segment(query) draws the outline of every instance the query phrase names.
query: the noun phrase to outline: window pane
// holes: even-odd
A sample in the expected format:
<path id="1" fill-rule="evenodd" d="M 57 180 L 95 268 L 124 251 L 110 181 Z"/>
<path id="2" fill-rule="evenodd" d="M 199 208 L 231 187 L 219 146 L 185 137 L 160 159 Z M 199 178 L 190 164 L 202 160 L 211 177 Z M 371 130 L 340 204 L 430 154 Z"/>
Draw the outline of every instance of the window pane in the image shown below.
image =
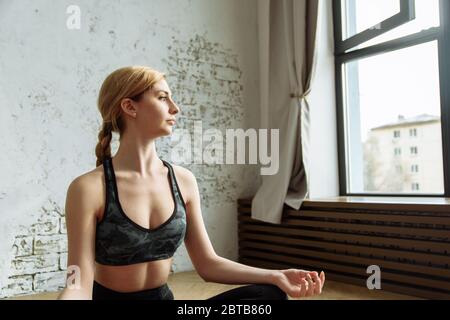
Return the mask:
<path id="1" fill-rule="evenodd" d="M 365 30 L 375 26 L 394 15 L 400 12 L 400 0 L 346 0 L 342 1 L 343 33 L 343 41 Z"/>
<path id="2" fill-rule="evenodd" d="M 415 19 L 404 24 L 375 38 L 368 41 L 357 47 L 356 49 L 362 48 L 381 43 L 387 41 L 402 37 L 422 31 L 428 29 L 432 27 L 440 27 L 439 4 L 439 0 L 415 0 L 415 7 L 416 17 Z"/>
<path id="3" fill-rule="evenodd" d="M 348 192 L 352 193 L 443 194 L 444 190 L 440 112 L 440 96 L 437 41 L 427 43 L 347 63 L 343 67 L 345 102 L 346 152 Z M 411 173 L 410 166 L 417 166 L 421 170 Z"/>

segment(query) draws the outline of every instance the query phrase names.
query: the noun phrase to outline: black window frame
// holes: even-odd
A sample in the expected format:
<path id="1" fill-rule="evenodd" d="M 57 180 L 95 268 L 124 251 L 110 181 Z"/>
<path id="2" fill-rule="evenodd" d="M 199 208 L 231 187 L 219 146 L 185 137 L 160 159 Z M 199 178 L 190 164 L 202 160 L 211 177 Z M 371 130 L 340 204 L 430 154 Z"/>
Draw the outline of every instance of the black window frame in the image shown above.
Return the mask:
<path id="1" fill-rule="evenodd" d="M 335 45 L 335 70 L 337 126 L 338 159 L 339 167 L 339 196 L 389 197 L 450 197 L 450 90 L 446 90 L 450 87 L 450 0 L 439 0 L 440 16 L 440 26 L 431 28 L 403 37 L 362 48 L 348 51 L 342 40 L 342 11 L 341 0 L 333 0 L 333 18 Z M 343 75 L 342 68 L 347 62 L 418 45 L 432 41 L 437 41 L 438 48 L 441 112 L 442 146 L 444 190 L 444 194 L 430 194 L 422 193 L 418 194 L 398 193 L 356 193 L 347 191 L 347 169 L 345 143 L 346 136 L 345 132 L 344 91 Z M 358 38 L 358 42 L 364 43 L 368 40 L 370 35 L 366 33 L 367 39 Z"/>
<path id="2" fill-rule="evenodd" d="M 415 0 L 398 0 L 400 5 L 400 11 L 392 16 L 382 21 L 378 24 L 360 32 L 344 40 L 342 30 L 343 29 L 339 28 L 336 40 L 336 53 L 342 53 L 378 36 L 414 19 L 415 17 Z M 336 1 L 336 6 L 335 10 L 339 10 L 340 14 L 338 18 L 340 19 L 339 24 L 342 27 L 342 10 L 343 6 L 341 1 Z M 357 0 L 348 0 L 351 1 L 359 1 Z"/>

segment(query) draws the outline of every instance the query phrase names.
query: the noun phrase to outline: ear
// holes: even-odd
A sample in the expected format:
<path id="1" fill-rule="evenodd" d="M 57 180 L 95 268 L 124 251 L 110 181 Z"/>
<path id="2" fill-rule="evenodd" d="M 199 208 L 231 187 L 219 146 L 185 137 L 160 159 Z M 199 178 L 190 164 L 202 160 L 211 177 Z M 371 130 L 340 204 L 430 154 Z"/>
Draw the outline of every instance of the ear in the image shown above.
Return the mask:
<path id="1" fill-rule="evenodd" d="M 124 98 L 121 102 L 121 107 L 123 112 L 133 117 L 137 116 L 136 115 L 137 109 L 135 102 L 132 99 L 128 98 Z"/>

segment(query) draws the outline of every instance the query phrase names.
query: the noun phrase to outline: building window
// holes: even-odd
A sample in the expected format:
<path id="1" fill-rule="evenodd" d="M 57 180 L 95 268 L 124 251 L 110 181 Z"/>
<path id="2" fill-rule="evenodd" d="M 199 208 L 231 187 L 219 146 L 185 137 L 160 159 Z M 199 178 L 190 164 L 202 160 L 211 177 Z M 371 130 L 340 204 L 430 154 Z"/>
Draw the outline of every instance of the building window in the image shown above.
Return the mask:
<path id="1" fill-rule="evenodd" d="M 417 183 L 413 183 L 412 186 L 412 191 L 419 191 L 420 189 L 419 188 L 419 184 Z"/>
<path id="2" fill-rule="evenodd" d="M 417 165 L 412 165 L 411 168 L 411 172 L 414 173 L 418 173 L 419 171 L 419 166 Z"/>
<path id="3" fill-rule="evenodd" d="M 421 195 L 450 197 L 450 130 L 445 130 L 450 124 L 450 96 L 446 93 L 450 85 L 450 68 L 447 62 L 450 55 L 450 0 L 393 0 L 387 1 L 333 0 L 335 52 L 336 95 L 338 123 L 340 196 L 365 195 L 401 196 L 410 193 L 410 170 L 396 171 L 396 165 L 408 168 L 407 158 L 400 157 L 402 148 L 416 157 L 418 162 L 429 163 L 432 158 L 433 164 L 416 173 L 415 178 L 419 178 L 426 171 L 424 178 L 433 181 L 422 186 Z M 415 138 L 413 147 L 403 144 L 403 140 L 399 139 L 402 133 Z M 417 153 L 422 145 L 427 147 L 426 152 Z M 418 127 L 422 133 L 418 137 Z"/>

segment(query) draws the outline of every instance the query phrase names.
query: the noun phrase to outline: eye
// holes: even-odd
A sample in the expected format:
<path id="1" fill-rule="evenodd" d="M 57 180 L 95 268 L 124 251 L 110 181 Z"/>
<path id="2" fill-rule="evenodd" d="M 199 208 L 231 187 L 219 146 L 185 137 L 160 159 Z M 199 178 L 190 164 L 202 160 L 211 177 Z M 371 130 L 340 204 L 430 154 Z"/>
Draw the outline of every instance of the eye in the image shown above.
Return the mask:
<path id="1" fill-rule="evenodd" d="M 165 102 L 167 99 L 167 97 L 166 96 L 162 96 L 158 99 L 160 100 L 164 99 Z"/>

